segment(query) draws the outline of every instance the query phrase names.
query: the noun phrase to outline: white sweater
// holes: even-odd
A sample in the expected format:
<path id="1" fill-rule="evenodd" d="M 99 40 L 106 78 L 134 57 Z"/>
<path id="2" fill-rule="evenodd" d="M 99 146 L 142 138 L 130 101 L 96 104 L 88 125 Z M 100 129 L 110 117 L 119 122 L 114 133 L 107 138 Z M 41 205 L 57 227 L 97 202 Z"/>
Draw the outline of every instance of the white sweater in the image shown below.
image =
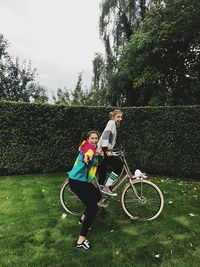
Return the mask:
<path id="1" fill-rule="evenodd" d="M 104 147 L 107 147 L 109 151 L 113 149 L 116 142 L 117 133 L 116 126 L 115 122 L 113 120 L 109 120 L 101 136 L 97 146 L 97 151 L 101 150 L 103 146 Z"/>

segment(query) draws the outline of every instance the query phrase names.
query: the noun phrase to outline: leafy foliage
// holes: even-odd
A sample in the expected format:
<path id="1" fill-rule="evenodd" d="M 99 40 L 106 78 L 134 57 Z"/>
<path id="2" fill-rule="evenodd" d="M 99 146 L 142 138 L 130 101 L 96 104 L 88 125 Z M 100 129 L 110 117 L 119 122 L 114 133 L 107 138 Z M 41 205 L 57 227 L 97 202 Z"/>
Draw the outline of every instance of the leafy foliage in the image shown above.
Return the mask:
<path id="1" fill-rule="evenodd" d="M 71 105 L 76 106 L 76 105 L 79 106 L 84 103 L 82 103 L 83 95 L 84 95 L 82 89 L 82 73 L 78 75 L 78 80 L 75 88 L 73 92 L 72 90 L 71 96 L 72 94 L 72 98 Z"/>
<path id="2" fill-rule="evenodd" d="M 11 58 L 7 51 L 9 45 L 7 41 L 1 33 L 0 35 L 0 100 L 7 100 L 20 102 L 24 101 L 25 102 L 30 102 L 31 100 L 35 102 L 47 102 L 48 98 L 46 94 L 46 89 L 38 84 L 34 83 L 36 73 L 36 69 L 32 69 L 30 60 L 28 64 L 24 60 L 21 64 L 19 58 L 17 58 L 14 60 Z"/>
<path id="3" fill-rule="evenodd" d="M 149 8 L 153 1 L 138 0 L 103 0 L 101 3 L 101 13 L 99 21 L 99 25 L 100 33 L 105 43 L 105 48 L 108 40 L 112 43 L 112 52 L 115 58 L 119 53 L 119 49 L 129 40 L 131 36 L 138 26 L 140 21 L 144 19 L 147 9 L 147 5 Z M 108 57 L 108 52 L 107 55 Z"/>
<path id="4" fill-rule="evenodd" d="M 112 0 L 114 1 L 106 0 L 101 1 L 101 13 L 99 21 L 100 36 L 102 37 L 104 44 L 105 48 L 104 71 L 102 72 L 104 75 L 104 86 L 105 87 L 101 88 L 102 94 L 100 95 L 107 96 L 102 98 L 102 103 L 103 101 L 105 106 L 107 104 L 120 106 L 121 105 L 134 105 L 133 95 L 132 90 L 132 82 L 126 77 L 121 78 L 118 74 L 118 62 L 121 54 L 121 50 L 131 37 L 133 33 L 137 30 L 140 24 L 144 19 L 149 8 L 156 3 L 161 2 L 157 0 L 152 1 L 140 0 Z"/>
<path id="5" fill-rule="evenodd" d="M 70 95 L 67 89 L 64 86 L 63 90 L 62 88 L 58 88 L 57 91 L 56 97 L 53 93 L 52 97 L 54 102 L 54 104 L 61 105 L 65 105 L 69 106 L 71 101 L 70 100 Z"/>
<path id="6" fill-rule="evenodd" d="M 57 89 L 57 93 L 56 97 L 53 93 L 52 97 L 54 102 L 54 104 L 60 105 L 73 106 L 78 106 L 91 104 L 90 99 L 92 94 L 93 93 L 88 90 L 83 91 L 82 86 L 82 74 L 81 72 L 78 76 L 78 80 L 76 85 L 74 89 L 70 91 L 65 87 L 62 89 L 63 88 L 59 88 Z"/>
<path id="7" fill-rule="evenodd" d="M 199 41 L 200 8 L 198 0 L 175 0 L 127 1 L 115 0 L 111 1 L 105 0 L 101 2 L 100 30 L 100 34 L 104 42 L 105 49 L 104 68 L 104 75 L 105 85 L 102 90 L 106 96 L 106 102 L 112 105 L 121 106 L 162 105 L 180 105 L 199 104 L 200 94 L 199 76 L 200 64 L 200 39 Z"/>
<path id="8" fill-rule="evenodd" d="M 36 103 L 47 103 L 48 101 L 48 96 L 46 95 L 47 89 L 43 86 L 38 83 L 32 82 L 27 85 L 27 91 L 29 95 L 31 98 L 31 102 Z"/>
<path id="9" fill-rule="evenodd" d="M 101 133 L 106 125 L 111 108 L 99 107 L 74 107 L 58 106 L 46 104 L 35 104 L 13 103 L 1 102 L 0 105 L 0 174 L 13 173 L 45 172 L 47 171 L 66 170 L 71 167 L 77 154 L 77 149 L 82 133 L 93 129 L 97 130 Z M 200 124 L 198 124 L 200 113 L 200 106 L 189 106 L 187 107 L 164 107 L 134 108 L 124 108 L 124 119 L 118 131 L 118 142 L 117 146 L 121 147 L 126 152 L 126 156 L 131 168 L 134 169 L 139 168 L 149 173 L 181 175 L 184 176 L 194 176 L 200 173 L 199 157 L 200 143 Z"/>
<path id="10" fill-rule="evenodd" d="M 173 105 L 182 104 L 200 104 L 200 85 L 199 81 L 200 73 L 200 38 L 199 31 L 200 5 L 199 1 L 179 0 L 169 0 L 165 6 L 160 5 L 152 9 L 148 14 L 143 24 L 137 32 L 132 37 L 130 41 L 125 47 L 120 64 L 119 75 L 124 76 L 128 76 L 132 83 L 137 95 L 137 105 L 165 105 L 169 104 Z"/>

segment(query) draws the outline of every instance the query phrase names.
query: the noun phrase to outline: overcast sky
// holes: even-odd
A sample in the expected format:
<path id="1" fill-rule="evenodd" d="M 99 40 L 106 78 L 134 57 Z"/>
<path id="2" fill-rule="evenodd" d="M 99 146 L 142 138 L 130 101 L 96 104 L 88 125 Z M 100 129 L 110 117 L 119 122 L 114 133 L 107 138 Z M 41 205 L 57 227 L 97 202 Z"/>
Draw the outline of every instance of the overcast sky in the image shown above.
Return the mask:
<path id="1" fill-rule="evenodd" d="M 102 52 L 104 51 L 102 42 L 99 37 L 99 31 L 98 24 L 100 12 L 99 6 L 100 0 L 0 0 L 0 31 L 10 43 L 9 54 L 14 57 L 18 57 L 21 61 L 25 59 L 31 60 L 33 68 L 37 68 L 37 81 L 49 89 L 49 96 L 54 89 L 65 86 L 69 89 L 74 88 L 77 81 L 78 73 L 83 72 L 83 88 L 90 85 L 92 74 L 92 62 L 95 52 Z"/>

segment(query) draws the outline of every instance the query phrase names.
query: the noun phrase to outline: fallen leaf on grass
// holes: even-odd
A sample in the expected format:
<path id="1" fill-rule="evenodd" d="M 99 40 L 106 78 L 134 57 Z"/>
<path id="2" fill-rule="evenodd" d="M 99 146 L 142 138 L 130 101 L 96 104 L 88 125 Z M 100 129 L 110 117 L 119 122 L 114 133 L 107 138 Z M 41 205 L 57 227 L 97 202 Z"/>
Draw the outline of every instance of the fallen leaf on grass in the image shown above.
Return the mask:
<path id="1" fill-rule="evenodd" d="M 65 214 L 64 212 L 61 217 L 63 218 L 61 219 L 65 219 L 67 216 L 66 212 Z"/>
<path id="2" fill-rule="evenodd" d="M 154 255 L 155 258 L 159 258 L 160 256 L 160 254 L 158 254 Z"/>

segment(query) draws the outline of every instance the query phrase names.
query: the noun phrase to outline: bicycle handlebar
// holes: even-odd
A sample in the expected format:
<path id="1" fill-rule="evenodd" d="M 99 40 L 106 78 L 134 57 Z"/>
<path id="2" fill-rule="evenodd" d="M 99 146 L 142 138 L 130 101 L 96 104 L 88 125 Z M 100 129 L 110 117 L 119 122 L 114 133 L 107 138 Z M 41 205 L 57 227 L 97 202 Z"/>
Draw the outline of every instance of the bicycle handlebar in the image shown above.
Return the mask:
<path id="1" fill-rule="evenodd" d="M 119 149 L 116 149 L 112 150 L 112 156 L 124 156 L 124 152 Z"/>

